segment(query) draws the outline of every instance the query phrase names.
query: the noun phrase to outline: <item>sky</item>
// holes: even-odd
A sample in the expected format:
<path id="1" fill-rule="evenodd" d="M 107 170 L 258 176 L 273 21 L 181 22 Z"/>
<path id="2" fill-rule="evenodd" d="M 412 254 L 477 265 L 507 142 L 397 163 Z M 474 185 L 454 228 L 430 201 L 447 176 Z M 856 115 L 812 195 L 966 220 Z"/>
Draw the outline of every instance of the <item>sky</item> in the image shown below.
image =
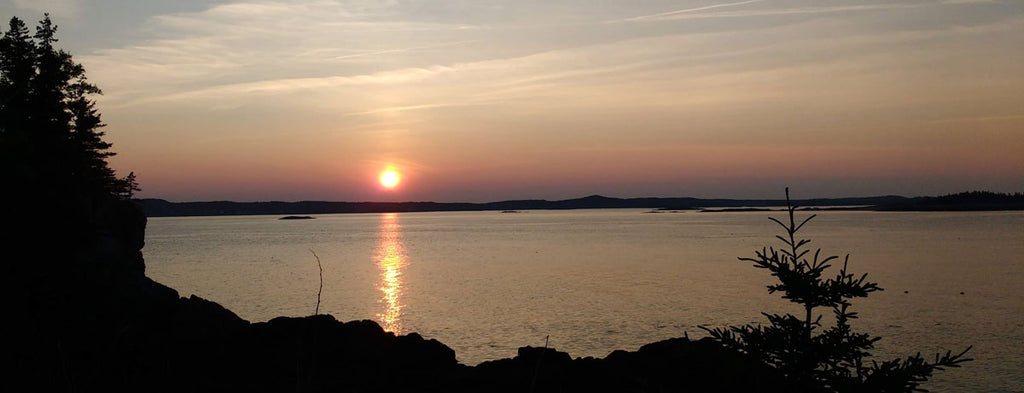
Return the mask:
<path id="1" fill-rule="evenodd" d="M 670 197 L 779 198 L 787 185 L 797 197 L 946 194 L 970 190 L 1024 192 L 1024 0 L 654 0 L 650 1 L 548 0 L 389 0 L 247 0 L 0 0 L 0 17 L 18 16 L 33 25 L 47 11 L 58 26 L 59 46 L 72 53 L 104 95 L 96 97 L 115 155 L 110 164 L 122 176 L 134 171 L 146 197 L 180 201 L 233 200 L 427 201 L 476 202 L 515 199 L 564 199 L 596 194 L 617 197 Z M 379 174 L 389 166 L 401 174 L 400 185 L 389 190 L 378 183 Z"/>

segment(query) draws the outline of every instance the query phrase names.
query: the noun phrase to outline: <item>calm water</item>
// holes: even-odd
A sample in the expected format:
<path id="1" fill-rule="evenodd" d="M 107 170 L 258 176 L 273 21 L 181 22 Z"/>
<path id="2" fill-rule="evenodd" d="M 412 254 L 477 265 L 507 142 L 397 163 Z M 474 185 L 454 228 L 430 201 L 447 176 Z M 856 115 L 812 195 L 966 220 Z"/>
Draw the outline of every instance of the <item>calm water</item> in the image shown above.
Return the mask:
<path id="1" fill-rule="evenodd" d="M 145 253 L 148 275 L 185 295 L 194 294 L 218 302 L 251 321 L 313 314 L 319 280 L 314 250 L 323 263 L 324 285 L 320 311 L 341 320 L 372 319 L 395 333 L 417 332 L 451 346 L 466 365 L 515 355 L 518 346 L 541 345 L 550 335 L 550 345 L 573 356 L 605 356 L 614 349 L 636 350 L 642 344 L 684 335 L 705 336 L 698 327 L 763 322 L 760 311 L 799 313 L 797 307 L 764 290 L 770 279 L 766 272 L 735 260 L 767 245 L 775 245 L 776 227 L 766 217 L 784 213 L 647 213 L 637 210 L 582 210 L 578 211 L 532 211 L 516 214 L 485 212 L 322 215 L 313 220 L 279 221 L 277 216 L 150 218 Z M 876 352 L 881 361 L 896 356 L 975 346 L 968 366 L 939 373 L 926 387 L 936 391 L 1024 392 L 1024 213 L 921 213 L 823 212 L 801 231 L 827 254 L 850 254 L 851 271 L 866 272 L 886 290 L 853 303 L 861 315 L 854 328 L 883 337 Z"/>

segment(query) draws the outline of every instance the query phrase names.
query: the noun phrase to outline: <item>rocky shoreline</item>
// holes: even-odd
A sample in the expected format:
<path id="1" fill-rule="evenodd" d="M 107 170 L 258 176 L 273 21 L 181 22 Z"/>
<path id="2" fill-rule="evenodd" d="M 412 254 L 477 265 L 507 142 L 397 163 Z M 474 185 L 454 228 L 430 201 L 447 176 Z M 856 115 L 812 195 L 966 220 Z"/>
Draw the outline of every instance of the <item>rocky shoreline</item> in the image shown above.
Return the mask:
<path id="1" fill-rule="evenodd" d="M 11 377 L 3 383 L 16 391 L 218 391 L 278 392 L 282 391 L 567 392 L 620 391 L 650 392 L 775 391 L 779 378 L 775 371 L 750 357 L 721 346 L 717 341 L 676 338 L 649 344 L 634 352 L 616 351 L 603 358 L 575 358 L 551 348 L 522 347 L 516 356 L 472 366 L 457 363 L 454 351 L 442 343 L 413 333 L 396 337 L 371 320 L 341 322 L 326 314 L 295 318 L 279 317 L 266 322 L 249 323 L 217 303 L 194 296 L 183 298 L 176 291 L 146 277 L 142 252 L 146 218 L 138 206 L 126 201 L 109 201 L 93 221 L 93 229 L 78 233 L 74 246 L 54 250 L 36 264 L 15 266 L 8 300 L 18 322 L 8 341 Z"/>

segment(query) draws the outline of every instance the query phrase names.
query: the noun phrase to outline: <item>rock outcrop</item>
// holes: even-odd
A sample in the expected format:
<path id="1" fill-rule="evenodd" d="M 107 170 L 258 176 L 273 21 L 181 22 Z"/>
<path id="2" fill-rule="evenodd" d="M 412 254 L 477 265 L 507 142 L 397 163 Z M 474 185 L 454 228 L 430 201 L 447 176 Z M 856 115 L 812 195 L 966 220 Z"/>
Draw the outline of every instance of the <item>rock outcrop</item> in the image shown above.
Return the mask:
<path id="1" fill-rule="evenodd" d="M 515 358 L 486 362 L 474 367 L 459 364 L 452 350 L 440 342 L 412 333 L 398 337 L 371 321 L 340 322 L 328 315 L 276 319 L 252 324 L 214 302 L 194 296 L 183 298 L 174 290 L 147 278 L 141 253 L 146 219 L 137 206 L 125 201 L 107 201 L 93 220 L 65 243 L 44 251 L 32 263 L 19 259 L 7 263 L 7 299 L 13 328 L 5 340 L 9 378 L 0 379 L 2 391 L 148 391 L 191 392 L 214 391 L 280 392 L 284 391 L 567 392 L 625 391 L 644 392 L 770 391 L 776 377 L 771 369 L 746 356 L 727 349 L 710 340 L 673 339 L 647 345 L 635 352 L 615 351 L 604 359 L 571 357 L 554 349 L 523 347 Z"/>

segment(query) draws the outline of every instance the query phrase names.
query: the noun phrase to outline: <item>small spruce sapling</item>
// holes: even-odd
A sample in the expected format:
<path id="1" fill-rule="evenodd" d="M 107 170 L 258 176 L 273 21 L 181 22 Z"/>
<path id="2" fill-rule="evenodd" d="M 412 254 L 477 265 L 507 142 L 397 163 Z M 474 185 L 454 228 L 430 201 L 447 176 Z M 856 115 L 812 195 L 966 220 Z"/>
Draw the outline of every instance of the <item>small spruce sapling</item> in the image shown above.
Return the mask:
<path id="1" fill-rule="evenodd" d="M 768 319 L 769 325 L 747 325 L 713 329 L 703 328 L 715 339 L 727 346 L 756 357 L 783 373 L 790 391 L 809 392 L 901 392 L 924 391 L 918 386 L 935 372 L 971 360 L 964 357 L 970 347 L 957 354 L 936 355 L 933 362 L 925 361 L 920 354 L 903 359 L 865 364 L 865 359 L 871 356 L 870 351 L 881 338 L 853 331 L 849 322 L 859 316 L 850 310 L 852 298 L 866 297 L 873 292 L 883 290 L 876 283 L 867 281 L 867 274 L 856 276 L 848 270 L 849 254 L 845 258 L 837 275 L 828 278 L 826 272 L 838 259 L 837 255 L 822 257 L 820 248 L 811 253 L 809 246 L 810 240 L 798 238 L 796 233 L 816 215 L 811 216 L 797 223 L 795 216 L 796 207 L 792 204 L 787 187 L 786 194 L 788 222 L 769 218 L 783 228 L 785 234 L 776 236 L 785 246 L 779 248 L 767 247 L 755 252 L 754 258 L 738 258 L 756 267 L 768 270 L 779 282 L 767 286 L 769 293 L 781 292 L 783 298 L 802 306 L 804 314 L 801 318 L 791 314 L 782 315 L 762 313 Z M 836 322 L 826 329 L 821 323 L 823 315 L 814 313 L 819 308 L 831 309 Z"/>

